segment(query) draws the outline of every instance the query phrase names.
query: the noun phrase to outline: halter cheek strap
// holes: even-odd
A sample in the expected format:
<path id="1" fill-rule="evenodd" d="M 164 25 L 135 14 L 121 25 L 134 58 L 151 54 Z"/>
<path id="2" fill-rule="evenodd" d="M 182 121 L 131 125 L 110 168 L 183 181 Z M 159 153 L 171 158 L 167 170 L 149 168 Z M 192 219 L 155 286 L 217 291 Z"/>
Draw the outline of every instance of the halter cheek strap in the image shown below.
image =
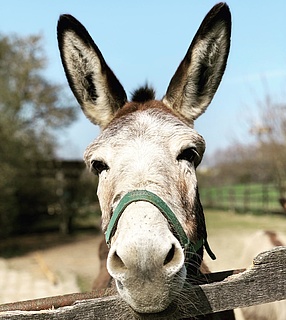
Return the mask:
<path id="1" fill-rule="evenodd" d="M 125 194 L 114 211 L 107 228 L 105 235 L 106 243 L 110 246 L 112 237 L 116 230 L 118 222 L 122 214 L 128 205 L 134 202 L 141 201 L 145 201 L 150 203 L 157 207 L 160 211 L 165 217 L 173 228 L 180 243 L 182 247 L 185 251 L 186 257 L 187 262 L 193 254 L 195 254 L 204 246 L 207 252 L 212 259 L 216 259 L 208 244 L 207 239 L 199 239 L 196 243 L 192 243 L 187 236 L 185 232 L 180 223 L 173 212 L 169 207 L 160 197 L 153 193 L 149 191 L 145 190 L 135 190 Z"/>

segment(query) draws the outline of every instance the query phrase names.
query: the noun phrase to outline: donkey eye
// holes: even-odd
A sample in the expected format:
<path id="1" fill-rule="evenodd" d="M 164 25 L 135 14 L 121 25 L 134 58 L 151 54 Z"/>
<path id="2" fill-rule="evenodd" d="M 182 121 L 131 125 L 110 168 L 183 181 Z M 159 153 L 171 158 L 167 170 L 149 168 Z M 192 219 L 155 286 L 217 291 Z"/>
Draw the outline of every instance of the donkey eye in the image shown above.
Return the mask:
<path id="1" fill-rule="evenodd" d="M 197 151 L 194 147 L 189 147 L 191 148 L 187 148 L 182 151 L 181 152 L 177 157 L 177 159 L 178 161 L 183 160 L 185 160 L 191 163 L 194 162 L 197 157 L 199 157 L 199 155 Z"/>
<path id="2" fill-rule="evenodd" d="M 92 170 L 95 174 L 99 175 L 101 172 L 109 169 L 108 165 L 104 162 L 99 160 L 92 160 L 91 162 Z"/>

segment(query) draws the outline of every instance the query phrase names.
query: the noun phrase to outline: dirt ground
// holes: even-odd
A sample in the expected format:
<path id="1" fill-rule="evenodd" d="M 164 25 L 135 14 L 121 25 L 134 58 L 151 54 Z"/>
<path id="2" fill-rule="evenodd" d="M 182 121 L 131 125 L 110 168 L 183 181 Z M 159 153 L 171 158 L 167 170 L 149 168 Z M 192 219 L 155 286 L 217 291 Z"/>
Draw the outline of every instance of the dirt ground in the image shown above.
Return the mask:
<path id="1" fill-rule="evenodd" d="M 90 291 L 94 280 L 99 272 L 98 250 L 102 235 L 97 232 L 93 233 L 89 232 L 76 235 L 72 237 L 62 237 L 53 234 L 45 235 L 33 235 L 22 237 L 18 237 L 7 242 L 6 247 L 19 251 L 19 255 L 8 258 L 0 258 L 0 303 L 4 303 L 22 300 L 33 299 L 48 296 L 58 295 L 76 292 Z M 0 246 L 0 250 L 3 254 L 3 246 L 6 245 L 2 242 Z"/>
<path id="2" fill-rule="evenodd" d="M 65 274 L 74 274 L 77 278 L 80 289 L 86 290 L 91 289 L 92 282 L 97 275 L 99 270 L 98 251 L 99 244 L 103 236 L 96 234 L 98 235 L 87 234 L 89 235 L 83 235 L 77 236 L 72 240 L 68 241 L 68 243 L 60 244 L 46 249 L 36 250 L 22 256 L 8 259 L 8 263 L 10 267 L 17 270 L 21 270 L 25 269 L 33 273 L 34 277 L 42 277 L 43 275 L 47 277 L 47 272 L 54 275 L 55 279 Z"/>

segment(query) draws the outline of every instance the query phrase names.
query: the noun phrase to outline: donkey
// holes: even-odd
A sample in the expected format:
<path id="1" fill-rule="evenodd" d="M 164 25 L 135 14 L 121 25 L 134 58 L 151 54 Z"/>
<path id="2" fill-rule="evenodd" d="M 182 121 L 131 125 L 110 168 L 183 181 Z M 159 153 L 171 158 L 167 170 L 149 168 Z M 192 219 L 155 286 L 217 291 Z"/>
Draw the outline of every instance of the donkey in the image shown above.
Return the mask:
<path id="1" fill-rule="evenodd" d="M 286 246 L 286 235 L 275 231 L 265 230 L 259 230 L 250 237 L 245 240 L 245 245 L 240 263 L 245 266 L 252 264 L 252 259 L 260 253 L 265 251 L 270 250 L 278 246 Z M 286 319 L 286 301 L 282 300 L 260 305 L 256 305 L 238 310 L 236 310 L 237 314 L 237 318 L 244 320 L 282 320 Z"/>
<path id="2" fill-rule="evenodd" d="M 208 245 L 205 221 L 202 207 L 200 202 L 195 171 L 202 159 L 205 148 L 204 139 L 193 128 L 194 121 L 204 112 L 210 103 L 218 87 L 225 69 L 230 45 L 231 17 L 228 5 L 219 2 L 206 16 L 196 34 L 185 56 L 175 73 L 162 100 L 155 100 L 155 91 L 147 86 L 137 89 L 129 102 L 122 86 L 105 61 L 102 54 L 84 27 L 71 15 L 61 15 L 58 24 L 58 40 L 61 58 L 69 84 L 86 117 L 101 128 L 101 133 L 86 149 L 84 159 L 89 169 L 99 177 L 98 196 L 102 213 L 102 227 L 109 249 L 107 260 L 107 270 L 115 281 L 117 290 L 123 301 L 133 310 L 137 317 L 159 316 L 168 319 L 174 308 L 183 308 L 190 303 L 184 293 L 187 284 L 200 281 L 204 248 L 214 258 Z M 215 315 L 202 317 L 201 319 L 233 319 L 232 312 L 223 312 Z"/>

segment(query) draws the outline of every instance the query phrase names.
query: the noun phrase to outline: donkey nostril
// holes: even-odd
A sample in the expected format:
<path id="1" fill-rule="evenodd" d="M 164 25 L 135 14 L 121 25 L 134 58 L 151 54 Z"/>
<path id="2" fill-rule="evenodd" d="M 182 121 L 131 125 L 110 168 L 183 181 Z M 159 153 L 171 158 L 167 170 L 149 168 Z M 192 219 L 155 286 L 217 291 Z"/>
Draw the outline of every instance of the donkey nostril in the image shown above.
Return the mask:
<path id="1" fill-rule="evenodd" d="M 173 243 L 172 246 L 167 255 L 164 261 L 164 265 L 166 265 L 173 260 L 175 253 L 175 246 Z"/>
<path id="2" fill-rule="evenodd" d="M 121 290 L 123 290 L 123 285 L 121 281 L 116 281 L 118 289 Z"/>
<path id="3" fill-rule="evenodd" d="M 112 266 L 113 269 L 118 270 L 122 269 L 126 269 L 126 267 L 124 263 L 120 257 L 117 253 L 116 251 L 115 251 L 112 256 L 111 262 Z"/>

